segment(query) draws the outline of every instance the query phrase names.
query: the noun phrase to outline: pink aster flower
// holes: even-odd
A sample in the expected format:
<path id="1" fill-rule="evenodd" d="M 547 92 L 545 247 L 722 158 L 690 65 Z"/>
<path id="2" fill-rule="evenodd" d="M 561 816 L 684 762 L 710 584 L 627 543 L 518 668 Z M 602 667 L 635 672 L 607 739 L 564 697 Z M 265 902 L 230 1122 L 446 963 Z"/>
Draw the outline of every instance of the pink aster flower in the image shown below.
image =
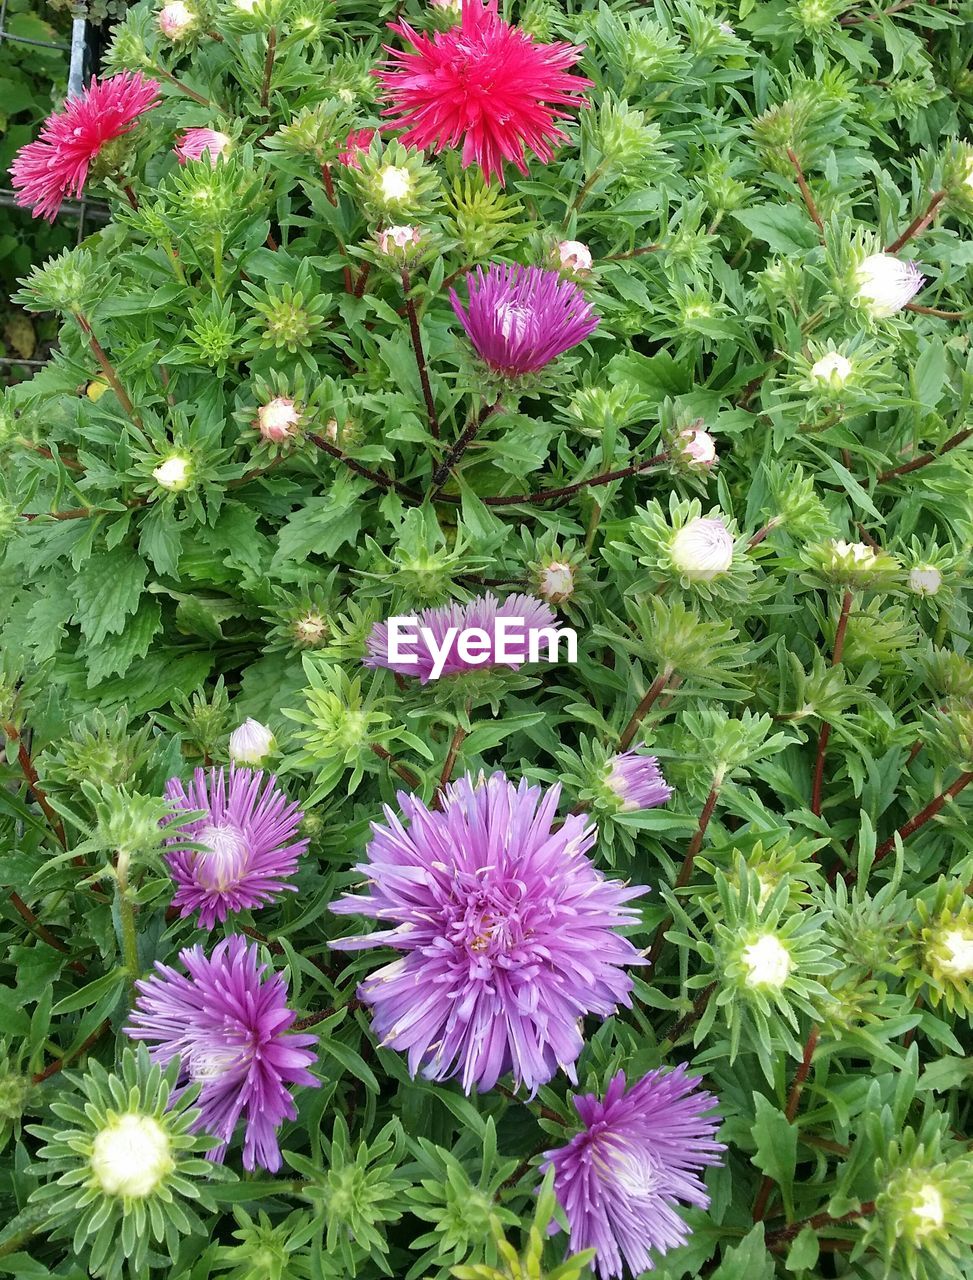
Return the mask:
<path id="1" fill-rule="evenodd" d="M 294 437 L 298 432 L 302 419 L 302 415 L 292 398 L 287 397 L 276 397 L 258 407 L 256 425 L 262 437 L 268 442 L 279 443 Z"/>
<path id="2" fill-rule="evenodd" d="M 204 154 L 209 156 L 210 162 L 214 164 L 231 150 L 232 139 L 224 133 L 207 128 L 191 128 L 186 130 L 177 138 L 174 151 L 181 165 L 190 160 L 200 160 Z"/>
<path id="3" fill-rule="evenodd" d="M 10 171 L 19 206 L 32 208 L 34 217 L 43 216 L 52 222 L 65 198 L 81 194 L 92 163 L 106 144 L 131 132 L 141 115 L 159 105 L 159 84 L 137 72 L 124 72 L 99 83 L 95 78 L 83 93 L 67 102 L 63 111 L 53 113 L 43 125 L 37 140 L 24 146 L 14 158 Z"/>
<path id="4" fill-rule="evenodd" d="M 618 799 L 620 811 L 627 812 L 656 807 L 665 803 L 671 798 L 673 791 L 662 774 L 656 757 L 640 754 L 636 749 L 612 755 L 606 763 L 605 784 Z"/>
<path id="5" fill-rule="evenodd" d="M 367 152 L 375 136 L 377 131 L 369 128 L 355 130 L 351 130 L 347 136 L 344 149 L 338 153 L 337 159 L 342 165 L 356 170 L 362 168 L 358 157 L 360 152 Z"/>
<path id="6" fill-rule="evenodd" d="M 296 887 L 288 883 L 308 845 L 307 839 L 293 840 L 304 814 L 295 802 L 290 802 L 273 777 L 252 769 L 231 767 L 227 779 L 223 769 L 195 770 L 192 782 L 186 787 L 179 778 L 170 778 L 164 793 L 178 811 L 204 811 L 201 818 L 181 824 L 177 811 L 167 824 L 169 830 L 167 859 L 176 887 L 173 904 L 184 918 L 197 911 L 199 927 L 208 930 L 230 913 L 264 906 L 285 891 L 296 891 Z M 186 848 L 185 841 L 200 845 L 201 849 Z"/>
<path id="7" fill-rule="evenodd" d="M 531 595 L 517 594 L 507 597 L 502 603 L 490 592 L 468 602 L 427 609 L 407 624 L 401 619 L 374 624 L 366 642 L 368 654 L 363 661 L 367 668 L 385 667 L 405 675 L 417 676 L 422 684 L 434 679 L 487 667 L 505 666 L 516 670 L 528 660 L 529 638 L 531 633 L 550 627 L 555 621 L 555 614 L 547 604 Z M 475 629 L 483 635 L 468 649 L 460 638 Z"/>
<path id="8" fill-rule="evenodd" d="M 265 980 L 267 966 L 258 962 L 256 945 L 248 946 L 243 936 L 235 935 L 218 943 L 207 958 L 200 945 L 183 950 L 178 957 L 187 974 L 157 962 L 153 976 L 135 983 L 138 994 L 125 1033 L 132 1039 L 148 1042 L 150 1058 L 164 1066 L 178 1054 L 181 1064 L 181 1086 L 174 1096 L 191 1083 L 199 1083 L 199 1117 L 192 1128 L 220 1140 L 208 1154 L 209 1159 L 222 1161 L 239 1120 L 245 1121 L 243 1164 L 248 1171 L 260 1166 L 274 1173 L 282 1166 L 276 1133 L 285 1119 L 296 1119 L 297 1112 L 288 1085 L 318 1086 L 318 1081 L 306 1069 L 316 1058 L 309 1048 L 317 1039 L 312 1035 L 289 1032 L 297 1015 L 286 1007 L 287 989 L 284 977 L 275 973 Z"/>
<path id="9" fill-rule="evenodd" d="M 488 183 L 495 174 L 503 186 L 503 164 L 506 159 L 526 175 L 525 150 L 530 150 L 545 164 L 553 158 L 553 146 L 568 136 L 554 122 L 570 115 L 563 107 L 576 108 L 587 104 L 582 92 L 592 81 L 567 73 L 581 55 L 581 48 L 564 42 L 540 44 L 530 34 L 506 23 L 498 14 L 497 0 L 464 0 L 460 22 L 444 31 L 421 35 L 403 20 L 388 26 L 413 47 L 408 53 L 384 46 L 391 56 L 384 69 L 377 71 L 390 104 L 383 113 L 406 130 L 401 141 L 419 150 L 462 146 L 462 165 L 479 164 Z"/>
<path id="10" fill-rule="evenodd" d="M 382 1044 L 407 1053 L 410 1072 L 438 1081 L 459 1075 L 464 1089 L 488 1090 L 508 1071 L 533 1093 L 561 1067 L 574 1080 L 574 1065 L 584 1045 L 580 1021 L 588 1013 L 607 1019 L 620 1004 L 629 1005 L 632 982 L 624 967 L 646 963 L 639 950 L 617 931 L 638 923 L 638 913 L 626 904 L 647 890 L 604 877 L 587 856 L 598 834 L 586 815 L 569 815 L 557 825 L 558 785 L 545 792 L 522 779 L 517 786 L 498 771 L 489 778 L 464 777 L 446 788 L 440 811 L 432 810 L 414 796 L 399 792 L 398 800 L 409 828 L 386 806 L 386 825 L 373 824 L 366 863 L 356 868 L 369 882 L 365 895 L 343 897 L 332 905 L 333 912 L 371 916 L 387 926 L 374 934 L 331 942 L 333 947 L 352 950 L 388 946 L 403 954 L 362 983 L 358 995 L 373 1010 L 373 1027 Z"/>
<path id="11" fill-rule="evenodd" d="M 584 341 L 597 327 L 599 320 L 580 287 L 557 272 L 531 267 L 492 264 L 485 274 L 480 266 L 466 278 L 469 301 L 465 310 L 455 290 L 450 290 L 451 303 L 478 355 L 494 370 L 508 376 L 518 376 L 540 370 L 566 351 Z"/>
<path id="12" fill-rule="evenodd" d="M 602 1100 L 592 1094 L 572 1098 L 584 1128 L 564 1147 L 545 1153 L 555 1172 L 555 1193 L 569 1224 L 571 1252 L 596 1249 L 595 1265 L 602 1280 L 622 1276 L 624 1264 L 635 1277 L 655 1267 L 651 1251 L 661 1254 L 685 1244 L 691 1232 L 676 1210 L 682 1202 L 705 1210 L 710 1200 L 700 1174 L 708 1166 L 718 1165 L 725 1146 L 714 1140 L 721 1119 L 713 1113 L 716 1097 L 698 1088 L 699 1078 L 687 1076 L 684 1064 L 672 1070 L 656 1069 L 628 1088 L 623 1071 L 613 1077 Z"/>

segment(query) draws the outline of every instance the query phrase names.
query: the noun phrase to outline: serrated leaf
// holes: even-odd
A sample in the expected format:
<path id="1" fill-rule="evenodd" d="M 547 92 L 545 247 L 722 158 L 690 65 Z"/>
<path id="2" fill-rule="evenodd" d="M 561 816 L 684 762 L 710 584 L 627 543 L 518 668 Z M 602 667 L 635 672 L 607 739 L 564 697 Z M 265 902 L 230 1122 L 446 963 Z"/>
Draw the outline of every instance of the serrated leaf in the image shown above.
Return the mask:
<path id="1" fill-rule="evenodd" d="M 818 233 L 803 206 L 795 204 L 786 205 L 768 203 L 733 213 L 733 217 L 745 227 L 756 238 L 766 243 L 773 252 L 800 257 L 818 244 Z"/>
<path id="2" fill-rule="evenodd" d="M 121 548 L 110 552 L 98 552 L 88 558 L 79 571 L 74 587 L 76 602 L 75 619 L 89 643 L 98 644 L 106 635 L 120 633 L 125 626 L 127 617 L 138 609 L 148 569 L 143 559 L 131 550 Z"/>
<path id="3" fill-rule="evenodd" d="M 779 1187 L 789 1216 L 793 1210 L 792 1192 L 797 1150 L 797 1129 L 777 1106 L 761 1094 L 754 1093 L 756 1116 L 752 1132 L 757 1148 L 752 1162 Z"/>
<path id="4" fill-rule="evenodd" d="M 92 688 L 111 675 L 124 675 L 135 660 L 145 656 L 154 637 L 162 628 L 160 604 L 154 599 L 147 599 L 140 603 L 138 610 L 119 635 L 106 637 L 101 643 L 88 646 L 87 653 L 88 672 L 87 687 Z"/>
<path id="5" fill-rule="evenodd" d="M 794 1241 L 788 1253 L 785 1263 L 786 1270 L 797 1271 L 811 1269 L 816 1266 L 820 1251 L 817 1234 L 811 1227 L 805 1227 L 798 1235 Z"/>
<path id="6" fill-rule="evenodd" d="M 361 509 L 359 498 L 366 486 L 341 474 L 326 496 L 309 498 L 303 506 L 291 514 L 280 530 L 273 565 L 277 566 L 295 560 L 302 561 L 313 553 L 331 557 L 344 542 L 354 543 L 361 526 Z"/>

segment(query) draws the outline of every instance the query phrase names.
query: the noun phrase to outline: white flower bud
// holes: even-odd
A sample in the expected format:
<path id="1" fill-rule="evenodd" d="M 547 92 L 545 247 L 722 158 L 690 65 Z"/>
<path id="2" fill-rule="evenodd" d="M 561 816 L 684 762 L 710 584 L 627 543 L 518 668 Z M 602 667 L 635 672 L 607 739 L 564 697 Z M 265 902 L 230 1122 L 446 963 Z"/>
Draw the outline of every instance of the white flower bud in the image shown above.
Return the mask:
<path id="1" fill-rule="evenodd" d="M 707 431 L 689 427 L 679 432 L 676 440 L 680 456 L 683 462 L 697 470 L 709 470 L 717 460 L 718 456 L 715 440 Z"/>
<path id="2" fill-rule="evenodd" d="M 540 595 L 551 604 L 558 604 L 569 598 L 574 593 L 574 572 L 572 566 L 566 562 L 550 561 L 542 567 L 539 579 L 538 587 Z"/>
<path id="3" fill-rule="evenodd" d="M 279 443 L 295 435 L 301 421 L 301 415 L 292 399 L 285 397 L 276 397 L 258 408 L 257 426 L 262 438 L 273 443 Z"/>
<path id="4" fill-rule="evenodd" d="M 810 375 L 812 379 L 833 388 L 843 387 L 853 372 L 852 362 L 845 356 L 838 352 L 830 351 L 815 361 L 810 370 Z"/>
<path id="5" fill-rule="evenodd" d="M 913 1192 L 905 1209 L 905 1214 L 910 1235 L 916 1241 L 943 1227 L 945 1218 L 943 1199 L 939 1189 L 930 1183 L 923 1183 Z"/>
<path id="6" fill-rule="evenodd" d="M 408 168 L 390 165 L 385 165 L 378 172 L 378 181 L 382 198 L 387 203 L 401 202 L 408 199 L 412 194 L 414 187 L 414 181 Z"/>
<path id="7" fill-rule="evenodd" d="M 571 240 L 564 240 L 558 244 L 558 256 L 561 269 L 577 273 L 585 273 L 591 270 L 593 263 L 593 257 L 587 245 L 582 242 Z"/>
<path id="8" fill-rule="evenodd" d="M 914 567 L 908 575 L 908 587 L 914 593 L 923 596 L 929 596 L 937 594 L 942 584 L 942 574 L 938 568 L 929 564 L 922 564 Z"/>
<path id="9" fill-rule="evenodd" d="M 769 932 L 764 934 L 744 948 L 741 958 L 746 969 L 745 983 L 751 987 L 762 987 L 776 989 L 782 988 L 790 973 L 793 964 L 790 952 L 775 933 Z"/>
<path id="10" fill-rule="evenodd" d="M 188 487 L 190 480 L 191 465 L 188 459 L 181 455 L 172 455 L 152 471 L 153 477 L 162 488 L 175 492 L 183 490 Z"/>
<path id="11" fill-rule="evenodd" d="M 231 733 L 229 740 L 229 757 L 233 763 L 251 765 L 259 764 L 276 748 L 276 741 L 273 733 L 268 727 L 251 718 L 247 719 Z"/>
<path id="12" fill-rule="evenodd" d="M 888 254 L 880 253 L 866 258 L 856 270 L 857 298 L 873 317 L 888 317 L 902 309 L 922 288 L 925 281 L 916 263 L 911 261 L 904 262 Z"/>
<path id="13" fill-rule="evenodd" d="M 710 580 L 730 568 L 733 557 L 733 539 L 722 520 L 697 517 L 690 521 L 675 534 L 669 546 L 669 552 L 672 563 L 678 571 L 705 580 Z"/>
<path id="14" fill-rule="evenodd" d="M 114 1117 L 95 1137 L 90 1158 L 90 1166 L 96 1182 L 104 1193 L 130 1198 L 143 1198 L 152 1194 L 175 1167 L 170 1140 L 165 1130 L 154 1118 L 135 1112 L 128 1112 Z"/>
<path id="15" fill-rule="evenodd" d="M 179 40 L 189 33 L 197 21 L 197 14 L 182 0 L 171 0 L 159 12 L 157 21 L 161 33 L 174 42 Z"/>
<path id="16" fill-rule="evenodd" d="M 864 543 L 851 544 L 842 540 L 832 540 L 831 568 L 838 568 L 863 570 L 872 568 L 876 562 L 877 558 L 875 551 Z"/>
<path id="17" fill-rule="evenodd" d="M 938 968 L 951 976 L 960 977 L 973 976 L 973 934 L 963 929 L 947 930 L 941 937 L 940 944 L 942 949 L 937 958 Z"/>
<path id="18" fill-rule="evenodd" d="M 392 226 L 378 233 L 377 238 L 380 249 L 384 254 L 390 254 L 396 249 L 403 251 L 420 243 L 421 237 L 421 232 L 419 228 L 409 225 L 403 226 Z"/>

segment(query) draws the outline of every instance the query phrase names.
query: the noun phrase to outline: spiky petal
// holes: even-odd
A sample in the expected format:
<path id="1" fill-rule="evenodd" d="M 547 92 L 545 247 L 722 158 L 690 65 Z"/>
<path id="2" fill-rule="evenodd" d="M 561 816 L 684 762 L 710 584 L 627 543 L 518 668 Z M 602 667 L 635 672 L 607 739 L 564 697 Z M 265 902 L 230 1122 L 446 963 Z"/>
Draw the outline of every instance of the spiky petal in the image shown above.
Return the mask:
<path id="1" fill-rule="evenodd" d="M 626 1264 L 634 1277 L 656 1266 L 651 1251 L 662 1254 L 685 1243 L 690 1230 L 675 1210 L 680 1203 L 706 1209 L 710 1199 L 700 1176 L 705 1167 L 719 1164 L 724 1145 L 713 1140 L 720 1121 L 713 1111 L 715 1096 L 698 1088 L 699 1078 L 687 1076 L 684 1063 L 673 1070 L 653 1070 L 628 1089 L 624 1072 L 616 1073 L 601 1100 L 594 1093 L 572 1098 L 584 1128 L 565 1147 L 546 1152 L 547 1162 L 555 1168 L 555 1194 L 568 1220 L 571 1251 L 596 1248 L 596 1267 L 603 1280 L 621 1276 Z"/>
<path id="2" fill-rule="evenodd" d="M 159 84 L 138 72 L 125 72 L 100 82 L 94 79 L 86 90 L 66 104 L 63 111 L 54 113 L 44 122 L 38 139 L 21 148 L 9 169 L 18 204 L 32 209 L 34 218 L 42 216 L 52 222 L 65 198 L 81 194 L 92 163 L 106 144 L 131 132 L 143 114 L 159 105 Z"/>
<path id="3" fill-rule="evenodd" d="M 289 1032 L 297 1015 L 287 1008 L 287 988 L 283 977 L 276 973 L 265 979 L 267 966 L 258 962 L 256 945 L 248 946 L 243 936 L 235 935 L 218 943 L 208 957 L 199 945 L 180 951 L 179 960 L 187 973 L 157 962 L 155 974 L 136 983 L 138 994 L 125 1034 L 148 1043 L 151 1058 L 164 1066 L 176 1055 L 180 1056 L 182 1087 L 194 1082 L 202 1086 L 196 1104 L 201 1110 L 193 1129 L 221 1140 L 208 1156 L 221 1162 L 239 1120 L 245 1121 L 243 1164 L 249 1170 L 258 1165 L 274 1173 L 280 1168 L 281 1158 L 276 1133 L 285 1119 L 295 1119 L 297 1111 L 287 1086 L 319 1084 L 306 1068 L 316 1059 L 308 1047 L 316 1042 L 313 1035 Z"/>
<path id="4" fill-rule="evenodd" d="M 397 796 L 409 828 L 386 806 L 386 825 L 373 824 L 367 863 L 357 868 L 370 882 L 366 895 L 343 897 L 331 906 L 336 913 L 369 915 L 390 926 L 375 934 L 333 942 L 332 947 L 350 949 L 389 946 L 405 954 L 363 982 L 359 997 L 373 1009 L 373 1026 L 383 1044 L 407 1053 L 410 1071 L 439 1081 L 458 1074 L 465 1090 L 488 1090 L 508 1071 L 533 1093 L 561 1067 L 574 1079 L 574 1064 L 583 1046 L 580 1021 L 588 1012 L 604 1019 L 629 1002 L 632 982 L 624 967 L 645 961 L 619 930 L 637 923 L 638 912 L 624 904 L 647 890 L 604 877 L 586 855 L 597 837 L 586 815 L 570 815 L 557 826 L 558 785 L 543 793 L 523 780 L 517 786 L 497 771 L 489 779 L 466 776 L 447 788 L 439 812 L 407 793 Z"/>
<path id="5" fill-rule="evenodd" d="M 463 167 L 478 163 L 488 183 L 494 175 L 504 185 L 503 161 L 511 162 L 523 175 L 528 172 L 524 154 L 530 150 L 545 164 L 553 158 L 555 146 L 568 136 L 554 123 L 587 102 L 582 91 L 593 82 L 569 73 L 583 49 L 567 43 L 541 44 L 526 32 L 505 22 L 498 14 L 497 0 L 463 0 L 461 21 L 447 30 L 422 35 L 403 19 L 388 26 L 413 48 L 407 52 L 384 46 L 391 57 L 377 73 L 389 104 L 383 114 L 405 130 L 401 140 L 410 147 L 437 151 L 462 146 Z"/>
<path id="6" fill-rule="evenodd" d="M 297 890 L 288 882 L 309 842 L 305 839 L 293 840 L 304 814 L 277 785 L 276 777 L 252 769 L 231 767 L 227 778 L 223 770 L 197 768 L 188 787 L 178 778 L 170 778 L 164 792 L 178 812 L 170 819 L 167 860 L 177 888 L 172 901 L 184 917 L 198 911 L 199 926 L 207 930 L 230 913 L 261 907 L 274 900 L 281 892 Z M 203 818 L 180 824 L 178 810 L 204 812 Z M 186 848 L 185 840 L 204 846 L 200 849 Z"/>

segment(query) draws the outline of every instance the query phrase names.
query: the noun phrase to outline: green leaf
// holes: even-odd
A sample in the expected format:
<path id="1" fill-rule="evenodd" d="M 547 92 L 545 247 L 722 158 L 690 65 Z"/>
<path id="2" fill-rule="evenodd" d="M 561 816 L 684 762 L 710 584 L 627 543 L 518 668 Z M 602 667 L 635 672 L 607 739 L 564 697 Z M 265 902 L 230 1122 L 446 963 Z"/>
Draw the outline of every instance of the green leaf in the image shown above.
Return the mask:
<path id="1" fill-rule="evenodd" d="M 814 1268 L 817 1263 L 820 1250 L 816 1232 L 809 1225 L 801 1231 L 794 1241 L 788 1253 L 784 1266 L 791 1271 L 797 1271 Z"/>
<path id="2" fill-rule="evenodd" d="M 688 392 L 692 381 L 691 376 L 685 367 L 677 363 L 668 352 L 660 352 L 650 357 L 634 352 L 613 357 L 605 371 L 608 384 L 624 379 L 635 384 L 642 395 L 651 403 L 659 403 L 668 396 L 676 396 Z"/>
<path id="3" fill-rule="evenodd" d="M 946 377 L 946 351 L 942 340 L 934 339 L 929 342 L 916 361 L 911 371 L 911 378 L 913 393 L 917 402 L 928 412 L 934 411 L 942 395 Z"/>
<path id="4" fill-rule="evenodd" d="M 125 982 L 127 974 L 125 968 L 118 968 L 92 982 L 55 1004 L 52 1009 L 52 1014 L 57 1015 L 72 1012 L 95 1004 L 114 989 L 120 989 Z"/>
<path id="5" fill-rule="evenodd" d="M 755 1225 L 741 1243 L 725 1251 L 720 1265 L 711 1275 L 710 1280 L 773 1280 L 775 1270 L 773 1257 L 768 1251 L 764 1242 L 764 1229 L 762 1223 Z"/>
<path id="6" fill-rule="evenodd" d="M 76 602 L 75 619 L 88 641 L 96 645 L 109 634 L 121 632 L 125 626 L 126 618 L 137 610 L 148 570 L 143 559 L 130 550 L 121 548 L 115 551 L 94 553 L 84 564 L 78 574 L 74 587 Z"/>
<path id="7" fill-rule="evenodd" d="M 784 205 L 767 203 L 734 213 L 733 217 L 743 225 L 757 239 L 764 241 L 774 253 L 801 256 L 819 243 L 817 231 L 803 207 L 796 204 Z"/>
<path id="8" fill-rule="evenodd" d="M 753 1135 L 757 1147 L 752 1161 L 760 1170 L 774 1181 L 780 1189 L 788 1216 L 793 1214 L 793 1182 L 797 1149 L 797 1129 L 777 1106 L 760 1093 L 754 1093 L 756 1113 Z"/>
<path id="9" fill-rule="evenodd" d="M 303 561 L 312 553 L 331 557 L 344 542 L 354 543 L 361 527 L 361 505 L 359 499 L 366 487 L 362 481 L 341 474 L 327 496 L 309 498 L 303 506 L 291 514 L 280 530 L 273 565 L 278 566 L 294 560 Z"/>
<path id="10" fill-rule="evenodd" d="M 145 657 L 154 636 L 162 629 L 160 604 L 154 599 L 148 599 L 141 602 L 135 615 L 118 636 L 108 636 L 99 644 L 91 644 L 87 650 L 88 673 L 87 686 L 92 688 L 110 675 L 124 675 L 135 659 Z"/>

